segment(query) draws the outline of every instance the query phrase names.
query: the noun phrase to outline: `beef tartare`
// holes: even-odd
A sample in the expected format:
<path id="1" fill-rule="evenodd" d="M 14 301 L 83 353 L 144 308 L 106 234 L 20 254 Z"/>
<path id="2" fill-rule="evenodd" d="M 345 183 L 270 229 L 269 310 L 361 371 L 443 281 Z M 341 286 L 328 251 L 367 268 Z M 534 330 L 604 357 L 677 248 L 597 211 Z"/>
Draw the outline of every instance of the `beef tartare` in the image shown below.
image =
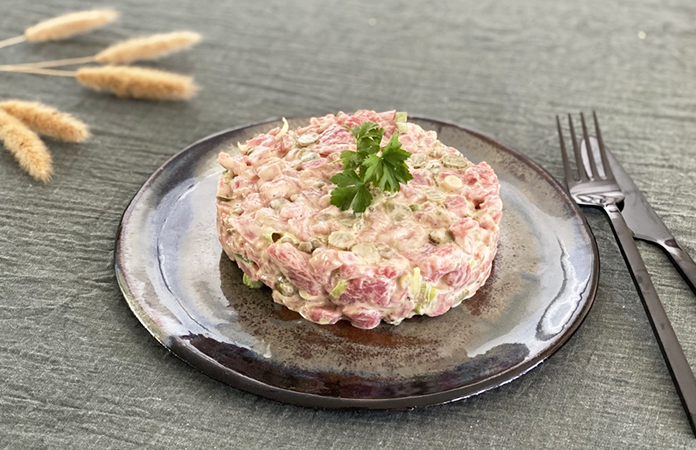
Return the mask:
<path id="1" fill-rule="evenodd" d="M 496 252 L 502 209 L 497 176 L 487 163 L 473 164 L 458 151 L 441 143 L 434 131 L 426 131 L 416 124 L 403 122 L 394 111 L 381 113 L 364 110 L 351 114 L 340 113 L 311 119 L 309 126 L 291 130 L 284 126 L 256 136 L 240 146 L 240 154 L 220 153 L 218 161 L 224 168 L 217 191 L 217 225 L 220 242 L 227 255 L 240 266 L 247 286 L 270 286 L 274 300 L 317 324 L 332 324 L 342 319 L 349 320 L 353 326 L 366 329 L 376 327 L 382 320 L 393 325 L 415 315 L 439 316 L 473 295 L 489 277 Z M 363 214 L 331 205 L 331 191 L 337 187 L 330 179 L 342 170 L 341 151 L 356 150 L 356 139 L 349 128 L 370 121 L 384 129 L 383 146 L 399 128 L 398 140 L 402 149 L 412 153 L 406 162 L 412 178 L 395 193 L 371 187 L 372 201 Z"/>

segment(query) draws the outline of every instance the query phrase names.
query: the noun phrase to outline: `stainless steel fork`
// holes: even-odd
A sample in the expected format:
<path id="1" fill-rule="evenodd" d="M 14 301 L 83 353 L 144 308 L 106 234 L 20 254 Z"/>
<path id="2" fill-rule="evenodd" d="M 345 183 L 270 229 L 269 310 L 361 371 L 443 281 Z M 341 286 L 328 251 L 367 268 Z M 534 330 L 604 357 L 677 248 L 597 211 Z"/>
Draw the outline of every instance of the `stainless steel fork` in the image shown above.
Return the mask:
<path id="1" fill-rule="evenodd" d="M 663 307 L 630 231 L 621 213 L 620 206 L 624 198 L 624 194 L 615 179 L 609 163 L 596 114 L 593 113 L 596 137 L 599 147 L 603 176 L 601 175 L 593 152 L 586 152 L 587 163 L 583 162 L 582 149 L 576 135 L 571 115 L 567 116 L 576 169 L 572 167 L 565 144 L 560 117 L 556 118 L 566 181 L 570 193 L 577 204 L 603 208 L 609 218 L 618 244 L 638 292 L 664 358 L 690 423 L 692 431 L 696 437 L 696 380 Z M 584 116 L 581 112 L 582 133 L 585 142 L 591 142 Z"/>

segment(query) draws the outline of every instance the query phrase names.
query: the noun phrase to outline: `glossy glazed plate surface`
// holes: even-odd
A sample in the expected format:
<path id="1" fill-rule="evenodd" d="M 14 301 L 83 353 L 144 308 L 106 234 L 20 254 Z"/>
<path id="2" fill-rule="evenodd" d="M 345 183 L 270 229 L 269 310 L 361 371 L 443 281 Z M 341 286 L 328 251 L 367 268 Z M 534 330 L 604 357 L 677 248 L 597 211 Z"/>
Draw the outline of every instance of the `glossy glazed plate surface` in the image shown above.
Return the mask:
<path id="1" fill-rule="evenodd" d="M 125 211 L 116 242 L 116 270 L 118 282 L 131 309 L 152 335 L 181 359 L 210 376 L 238 388 L 281 401 L 312 407 L 397 409 L 431 405 L 464 398 L 498 386 L 524 374 L 558 349 L 578 327 L 592 305 L 598 281 L 597 246 L 580 210 L 550 175 L 531 161 L 490 138 L 458 126 L 431 119 L 409 119 L 427 129 L 438 131 L 439 140 L 458 149 L 474 162 L 487 161 L 500 178 L 503 213 L 498 251 L 490 280 L 474 297 L 441 316 L 408 319 L 398 326 L 383 324 L 372 330 L 357 329 L 342 321 L 332 326 L 317 326 L 272 301 L 269 289 L 251 290 L 242 284 L 242 272 L 223 252 L 217 238 L 215 195 L 221 169 L 215 161 L 219 150 L 236 152 L 236 144 L 281 124 L 276 120 L 225 131 L 199 141 L 169 160 L 146 182 Z M 291 129 L 307 123 L 308 119 L 290 120 Z"/>

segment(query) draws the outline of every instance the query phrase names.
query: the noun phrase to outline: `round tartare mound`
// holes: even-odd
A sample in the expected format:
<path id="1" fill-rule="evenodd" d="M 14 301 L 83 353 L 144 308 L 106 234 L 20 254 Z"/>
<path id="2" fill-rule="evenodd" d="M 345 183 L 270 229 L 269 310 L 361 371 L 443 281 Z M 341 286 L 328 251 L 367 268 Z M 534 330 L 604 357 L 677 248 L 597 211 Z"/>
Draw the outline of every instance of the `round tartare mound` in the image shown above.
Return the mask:
<path id="1" fill-rule="evenodd" d="M 415 315 L 439 316 L 472 296 L 489 277 L 496 252 L 502 209 L 498 179 L 486 161 L 474 165 L 458 151 L 441 143 L 434 131 L 426 131 L 414 123 L 398 123 L 394 111 L 381 113 L 363 110 L 352 114 L 341 113 L 310 119 L 310 125 L 291 131 L 286 125 L 258 135 L 239 146 L 240 154 L 219 153 L 218 161 L 225 169 L 220 177 L 217 194 L 217 227 L 220 241 L 226 254 L 240 266 L 247 284 L 264 284 L 272 289 L 272 298 L 310 321 L 320 324 L 333 324 L 344 318 L 357 328 L 374 329 L 382 320 L 395 325 Z M 347 127 L 355 127 L 366 121 L 374 122 L 384 129 L 383 147 L 399 126 L 401 147 L 412 154 L 406 162 L 413 177 L 396 192 L 371 191 L 374 200 L 364 213 L 356 214 L 330 204 L 331 192 L 336 187 L 329 179 L 342 170 L 340 155 L 343 150 L 356 150 L 356 139 Z"/>

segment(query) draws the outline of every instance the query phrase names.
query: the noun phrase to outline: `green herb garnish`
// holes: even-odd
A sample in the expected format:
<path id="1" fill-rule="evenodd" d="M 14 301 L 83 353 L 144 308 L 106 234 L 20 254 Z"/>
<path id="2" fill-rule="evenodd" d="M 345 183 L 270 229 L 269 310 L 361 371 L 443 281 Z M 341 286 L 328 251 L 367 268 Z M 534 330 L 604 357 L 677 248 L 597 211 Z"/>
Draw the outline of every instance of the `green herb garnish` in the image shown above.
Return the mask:
<path id="1" fill-rule="evenodd" d="M 330 180 L 338 186 L 331 192 L 331 203 L 345 211 L 352 208 L 355 213 L 363 213 L 373 201 L 373 197 L 369 190 L 370 186 L 379 188 L 385 191 L 396 192 L 400 190 L 400 183 L 405 183 L 413 178 L 405 162 L 412 154 L 402 149 L 398 138 L 399 132 L 395 131 L 391 138 L 380 154 L 380 143 L 384 133 L 383 129 L 373 122 L 364 122 L 360 125 L 349 129 L 356 139 L 356 151 L 344 151 L 340 154 L 343 165 L 343 172 L 334 175 Z"/>
<path id="2" fill-rule="evenodd" d="M 243 275 L 243 283 L 247 286 L 251 288 L 257 289 L 263 286 L 264 284 L 263 282 L 259 281 L 252 280 L 245 272 Z"/>

